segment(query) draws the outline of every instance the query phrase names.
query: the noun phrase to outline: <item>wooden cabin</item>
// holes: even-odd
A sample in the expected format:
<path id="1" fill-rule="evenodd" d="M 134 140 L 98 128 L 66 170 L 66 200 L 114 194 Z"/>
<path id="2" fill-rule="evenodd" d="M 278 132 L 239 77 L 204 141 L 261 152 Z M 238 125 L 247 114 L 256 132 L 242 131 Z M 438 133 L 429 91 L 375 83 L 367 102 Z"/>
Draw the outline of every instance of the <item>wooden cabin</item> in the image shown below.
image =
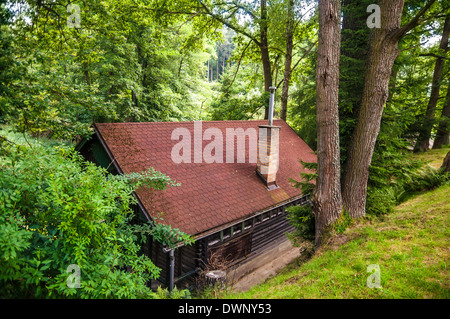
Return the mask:
<path id="1" fill-rule="evenodd" d="M 97 123 L 93 125 L 95 133 L 91 138 L 81 142 L 77 148 L 86 159 L 106 168 L 113 174 L 121 174 L 146 171 L 151 167 L 167 175 L 182 185 L 161 191 L 154 191 L 141 187 L 135 194 L 138 201 L 137 213 L 143 221 L 150 220 L 161 213 L 164 222 L 196 238 L 195 245 L 178 247 L 172 250 L 165 249 L 161 244 L 150 240 L 143 250 L 162 271 L 156 285 L 184 288 L 193 284 L 196 275 L 212 254 L 228 261 L 228 269 L 245 269 L 240 276 L 258 266 L 259 257 L 275 249 L 287 240 L 285 234 L 293 229 L 287 218 L 286 208 L 293 205 L 305 205 L 309 199 L 293 186 L 289 178 L 300 179 L 299 173 L 308 171 L 299 161 L 316 162 L 316 155 L 285 121 L 275 119 L 272 126 L 265 121 L 162 122 L 128 123 Z M 206 149 L 215 140 L 214 161 L 196 158 L 198 152 Z M 181 133 L 191 137 L 191 145 L 181 153 L 173 153 L 181 139 Z M 267 154 L 263 162 L 259 155 L 256 164 L 252 153 L 256 137 L 258 152 L 265 147 Z M 234 132 L 242 133 L 231 137 L 225 136 Z M 181 155 L 186 161 L 179 161 Z"/>

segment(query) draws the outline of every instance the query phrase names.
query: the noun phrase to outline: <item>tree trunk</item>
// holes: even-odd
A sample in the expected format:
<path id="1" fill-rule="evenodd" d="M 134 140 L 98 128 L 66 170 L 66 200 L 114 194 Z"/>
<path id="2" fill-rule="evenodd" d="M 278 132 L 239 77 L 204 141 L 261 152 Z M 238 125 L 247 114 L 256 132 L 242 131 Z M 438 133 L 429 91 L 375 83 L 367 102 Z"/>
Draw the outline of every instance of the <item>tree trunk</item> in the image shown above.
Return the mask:
<path id="1" fill-rule="evenodd" d="M 217 61 L 216 70 L 216 80 L 219 81 L 219 55 L 218 55 L 217 59 L 216 63 Z M 220 53 L 219 51 L 218 53 Z"/>
<path id="2" fill-rule="evenodd" d="M 380 127 L 383 108 L 388 96 L 388 86 L 393 64 L 398 54 L 398 42 L 401 36 L 392 31 L 399 31 L 404 1 L 402 0 L 382 0 L 380 4 L 382 21 L 381 28 L 374 29 L 370 45 L 361 106 L 356 126 L 352 136 L 345 168 L 345 175 L 343 179 L 343 188 L 342 192 L 344 209 L 354 218 L 365 216 L 365 208 L 369 168 Z"/>
<path id="3" fill-rule="evenodd" d="M 450 132 L 449 128 L 450 124 L 450 81 L 448 81 L 448 87 L 446 97 L 446 101 L 443 108 L 440 121 L 437 132 L 436 138 L 433 144 L 433 149 L 438 149 L 442 147 L 443 145 L 447 145 L 450 143 L 449 138 Z"/>
<path id="4" fill-rule="evenodd" d="M 84 76 L 85 78 L 86 83 L 89 87 L 91 85 L 91 81 L 88 69 L 88 66 L 86 62 L 83 62 L 82 64 Z"/>
<path id="5" fill-rule="evenodd" d="M 425 151 L 429 149 L 429 141 L 431 137 L 431 133 L 435 120 L 435 116 L 436 108 L 439 97 L 440 86 L 442 79 L 442 73 L 444 65 L 444 57 L 437 57 L 433 77 L 430 97 L 426 112 L 424 121 L 421 128 L 417 142 L 414 149 L 415 152 L 421 152 Z M 448 50 L 448 44 L 450 32 L 450 15 L 447 15 L 444 24 L 443 32 L 439 48 L 445 52 L 449 51 Z"/>
<path id="6" fill-rule="evenodd" d="M 340 43 L 340 0 L 319 0 L 319 32 L 318 55 L 316 77 L 317 88 L 316 93 L 317 148 L 318 164 L 317 172 L 318 174 L 316 186 L 313 198 L 313 210 L 315 218 L 315 245 L 319 247 L 326 227 L 338 219 L 342 210 L 342 204 L 340 182 L 340 163 L 339 130 L 338 99 Z"/>
<path id="7" fill-rule="evenodd" d="M 442 163 L 441 170 L 442 168 L 444 172 L 450 172 L 450 151 L 449 151 L 444 159 L 443 164 Z"/>
<path id="8" fill-rule="evenodd" d="M 294 0 L 289 0 L 287 6 L 288 6 L 287 11 L 286 39 L 286 45 L 285 66 L 283 84 L 282 92 L 281 97 L 281 105 L 280 118 L 286 121 L 287 117 L 287 108 L 289 87 L 291 72 L 292 55 L 293 47 L 293 42 L 294 20 L 294 13 L 293 9 L 294 5 Z"/>
<path id="9" fill-rule="evenodd" d="M 261 0 L 260 8 L 261 16 L 259 24 L 260 28 L 260 40 L 259 45 L 261 53 L 261 57 L 262 61 L 264 78 L 264 86 L 265 92 L 270 92 L 269 88 L 272 86 L 272 79 L 270 57 L 269 55 L 267 33 L 268 32 L 267 17 L 267 0 Z M 265 104 L 265 119 L 268 119 L 269 101 L 269 94 L 267 100 Z"/>

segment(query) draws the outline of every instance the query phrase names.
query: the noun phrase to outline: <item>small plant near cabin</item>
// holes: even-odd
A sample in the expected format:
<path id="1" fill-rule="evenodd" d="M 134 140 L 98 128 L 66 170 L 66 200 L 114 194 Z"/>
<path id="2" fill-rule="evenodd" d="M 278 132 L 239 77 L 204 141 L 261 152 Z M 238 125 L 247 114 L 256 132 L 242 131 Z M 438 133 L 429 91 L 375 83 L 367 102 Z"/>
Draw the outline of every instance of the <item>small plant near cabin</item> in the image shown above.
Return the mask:
<path id="1" fill-rule="evenodd" d="M 292 234 L 288 234 L 288 238 L 295 242 L 300 238 L 302 240 L 314 240 L 315 232 L 315 220 L 311 205 L 308 204 L 303 206 L 292 206 L 287 208 L 288 216 L 291 223 L 297 230 Z M 302 179 L 299 181 L 291 178 L 290 180 L 294 187 L 302 189 L 302 194 L 312 196 L 315 185 L 313 182 L 317 177 L 317 163 L 311 163 L 300 161 L 300 162 L 305 168 L 310 170 L 310 172 L 306 172 L 299 173 Z"/>
<path id="2" fill-rule="evenodd" d="M 312 211 L 312 207 L 309 205 L 305 205 L 303 206 L 292 206 L 287 208 L 286 210 L 288 213 L 288 217 L 291 223 L 296 229 L 294 233 L 288 236 L 291 240 L 295 240 L 296 237 L 299 237 L 305 240 L 314 240 L 315 227 L 314 216 Z"/>
<path id="3" fill-rule="evenodd" d="M 180 290 L 175 286 L 172 291 L 170 291 L 166 288 L 162 289 L 160 285 L 157 289 L 155 299 L 191 299 L 191 295 L 189 290 Z"/>

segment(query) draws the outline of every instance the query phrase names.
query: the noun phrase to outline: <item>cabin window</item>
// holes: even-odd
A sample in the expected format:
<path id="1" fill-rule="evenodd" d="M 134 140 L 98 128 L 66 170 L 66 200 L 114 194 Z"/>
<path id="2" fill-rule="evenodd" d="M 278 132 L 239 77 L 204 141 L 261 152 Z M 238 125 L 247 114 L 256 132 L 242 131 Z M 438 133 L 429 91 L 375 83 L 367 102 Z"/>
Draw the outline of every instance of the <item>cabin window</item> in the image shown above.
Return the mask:
<path id="1" fill-rule="evenodd" d="M 234 236 L 238 235 L 242 233 L 242 223 L 238 225 L 232 227 L 233 232 L 233 236 Z"/>

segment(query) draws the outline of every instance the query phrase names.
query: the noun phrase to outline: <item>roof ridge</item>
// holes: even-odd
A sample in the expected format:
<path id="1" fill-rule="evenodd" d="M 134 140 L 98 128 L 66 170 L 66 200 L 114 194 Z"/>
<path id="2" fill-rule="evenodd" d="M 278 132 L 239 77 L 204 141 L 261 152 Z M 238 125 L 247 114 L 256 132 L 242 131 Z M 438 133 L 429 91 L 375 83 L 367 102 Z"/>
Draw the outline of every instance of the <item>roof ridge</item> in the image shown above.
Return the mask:
<path id="1" fill-rule="evenodd" d="M 100 123 L 98 122 L 94 122 L 95 125 L 101 125 L 105 124 L 112 125 L 135 125 L 150 124 L 154 123 L 155 124 L 173 124 L 190 123 L 194 123 L 195 121 L 199 121 L 209 123 L 215 123 L 236 122 L 262 122 L 262 121 L 266 122 L 268 120 L 262 119 L 258 120 L 215 120 L 211 121 L 205 120 L 180 121 L 157 121 L 153 122 L 149 121 L 145 122 L 104 122 Z M 284 121 L 281 119 L 274 119 L 274 121 Z"/>

